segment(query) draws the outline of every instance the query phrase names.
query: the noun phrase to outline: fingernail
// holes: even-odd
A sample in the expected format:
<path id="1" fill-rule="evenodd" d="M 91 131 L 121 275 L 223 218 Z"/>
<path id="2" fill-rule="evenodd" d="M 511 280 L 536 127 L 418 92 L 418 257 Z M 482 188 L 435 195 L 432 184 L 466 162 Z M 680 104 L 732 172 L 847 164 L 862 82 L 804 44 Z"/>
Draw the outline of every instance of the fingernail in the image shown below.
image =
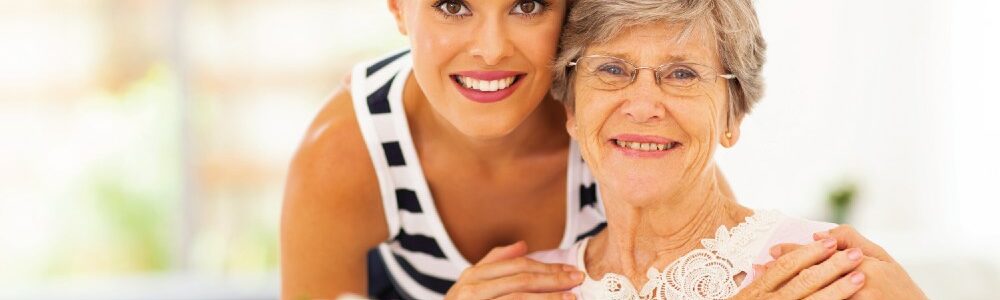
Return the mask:
<path id="1" fill-rule="evenodd" d="M 563 265 L 562 269 L 567 272 L 571 272 L 577 270 L 573 267 L 568 265 Z"/>
<path id="2" fill-rule="evenodd" d="M 859 272 L 855 272 L 854 274 L 850 275 L 850 281 L 854 284 L 860 284 L 864 281 L 865 277 L 865 275 L 863 273 Z"/>
<path id="3" fill-rule="evenodd" d="M 781 255 L 781 248 L 776 246 L 770 249 L 770 253 L 772 257 L 776 257 L 775 258 Z"/>
<path id="4" fill-rule="evenodd" d="M 576 281 L 579 281 L 583 279 L 583 273 L 578 271 L 572 272 L 571 278 L 572 279 Z"/>
<path id="5" fill-rule="evenodd" d="M 828 238 L 823 240 L 823 245 L 828 248 L 835 248 L 837 244 L 837 242 L 835 239 L 831 238 Z"/>
<path id="6" fill-rule="evenodd" d="M 562 296 L 563 299 L 567 300 L 571 300 L 576 299 L 575 295 L 574 295 L 571 293 L 563 293 Z"/>
<path id="7" fill-rule="evenodd" d="M 855 261 L 859 260 L 862 256 L 862 254 L 860 250 L 858 249 L 852 249 L 848 251 L 848 258 L 853 261 Z"/>

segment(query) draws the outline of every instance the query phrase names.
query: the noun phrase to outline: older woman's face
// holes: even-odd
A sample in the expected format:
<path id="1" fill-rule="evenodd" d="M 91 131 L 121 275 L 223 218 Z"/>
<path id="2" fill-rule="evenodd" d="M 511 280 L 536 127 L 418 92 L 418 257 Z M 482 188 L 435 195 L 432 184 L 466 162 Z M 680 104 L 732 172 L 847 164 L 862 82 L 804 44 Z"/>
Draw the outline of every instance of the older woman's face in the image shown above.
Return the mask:
<path id="1" fill-rule="evenodd" d="M 625 200 L 638 202 L 638 206 L 684 192 L 694 184 L 711 176 L 712 155 L 716 145 L 723 143 L 728 147 L 736 137 L 726 140 L 728 96 L 726 79 L 714 76 L 684 89 L 656 82 L 650 69 L 640 69 L 634 82 L 626 87 L 615 90 L 602 89 L 595 80 L 600 80 L 578 65 L 574 76 L 575 109 L 569 113 L 568 130 L 580 145 L 584 156 L 603 188 L 627 196 Z M 660 23 L 633 27 L 608 43 L 589 47 L 583 56 L 601 55 L 621 58 L 636 66 L 658 66 L 670 63 L 694 63 L 709 67 L 716 74 L 723 74 L 714 33 L 704 24 L 693 25 L 686 38 L 679 39 L 686 26 Z M 738 124 L 732 124 L 734 131 Z"/>

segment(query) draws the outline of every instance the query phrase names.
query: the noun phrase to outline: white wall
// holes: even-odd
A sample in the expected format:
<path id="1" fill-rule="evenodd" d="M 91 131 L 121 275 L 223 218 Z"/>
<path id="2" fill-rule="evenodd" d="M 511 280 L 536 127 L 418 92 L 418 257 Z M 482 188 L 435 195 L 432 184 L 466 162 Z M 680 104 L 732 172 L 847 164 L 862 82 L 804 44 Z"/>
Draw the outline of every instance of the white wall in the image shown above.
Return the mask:
<path id="1" fill-rule="evenodd" d="M 936 275 L 967 272 L 965 265 L 984 275 L 963 274 L 985 292 L 985 285 L 1000 283 L 995 266 L 1000 262 L 1000 246 L 995 221 L 1000 211 L 1000 199 L 995 188 L 1000 177 L 1000 125 L 995 122 L 1000 112 L 1000 98 L 995 93 L 1000 50 L 997 2 L 926 0 L 864 1 L 758 1 L 758 11 L 769 50 L 765 73 L 768 83 L 767 96 L 744 124 L 740 144 L 719 154 L 719 160 L 742 202 L 755 207 L 774 207 L 806 217 L 823 217 L 825 193 L 846 177 L 860 183 L 860 196 L 850 222 L 886 248 L 915 272 L 914 277 L 930 286 L 930 293 L 951 298 L 957 294 L 937 280 L 949 278 Z M 961 266 L 949 271 L 940 267 L 956 259 Z M 965 289 L 971 298 L 985 297 Z"/>

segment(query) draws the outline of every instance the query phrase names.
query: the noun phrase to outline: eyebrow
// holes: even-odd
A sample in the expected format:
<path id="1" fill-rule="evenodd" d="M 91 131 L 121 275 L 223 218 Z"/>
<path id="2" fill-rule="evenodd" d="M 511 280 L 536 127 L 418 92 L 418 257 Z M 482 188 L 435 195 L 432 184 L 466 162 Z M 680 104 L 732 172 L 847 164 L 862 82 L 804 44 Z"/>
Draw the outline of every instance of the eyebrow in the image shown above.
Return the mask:
<path id="1" fill-rule="evenodd" d="M 666 55 L 661 55 L 659 58 L 658 64 L 663 64 L 685 62 L 694 62 L 691 57 L 683 55 L 673 55 L 670 54 Z M 634 62 L 636 61 L 635 57 L 631 56 L 630 54 L 621 52 L 599 51 L 595 51 L 592 55 L 597 55 L 610 56 L 614 57 L 621 58 L 629 62 Z"/>

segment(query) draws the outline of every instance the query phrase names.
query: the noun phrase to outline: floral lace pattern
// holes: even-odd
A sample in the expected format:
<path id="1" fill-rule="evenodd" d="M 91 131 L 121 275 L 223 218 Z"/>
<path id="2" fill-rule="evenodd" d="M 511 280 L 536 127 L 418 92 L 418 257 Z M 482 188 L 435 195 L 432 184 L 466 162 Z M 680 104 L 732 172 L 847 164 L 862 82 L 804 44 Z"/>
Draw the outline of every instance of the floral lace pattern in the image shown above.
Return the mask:
<path id="1" fill-rule="evenodd" d="M 701 243 L 703 248 L 693 250 L 670 264 L 661 273 L 651 267 L 647 272 L 648 282 L 644 285 L 641 291 L 637 291 L 627 277 L 612 273 L 605 274 L 600 281 L 602 288 L 602 299 L 625 300 L 724 299 L 734 296 L 740 288 L 734 277 L 743 272 L 749 273 L 752 269 L 753 249 L 746 248 L 758 237 L 758 233 L 770 231 L 779 218 L 779 213 L 772 211 L 761 211 L 754 214 L 730 230 L 721 225 L 717 230 L 714 239 L 703 239 Z"/>

